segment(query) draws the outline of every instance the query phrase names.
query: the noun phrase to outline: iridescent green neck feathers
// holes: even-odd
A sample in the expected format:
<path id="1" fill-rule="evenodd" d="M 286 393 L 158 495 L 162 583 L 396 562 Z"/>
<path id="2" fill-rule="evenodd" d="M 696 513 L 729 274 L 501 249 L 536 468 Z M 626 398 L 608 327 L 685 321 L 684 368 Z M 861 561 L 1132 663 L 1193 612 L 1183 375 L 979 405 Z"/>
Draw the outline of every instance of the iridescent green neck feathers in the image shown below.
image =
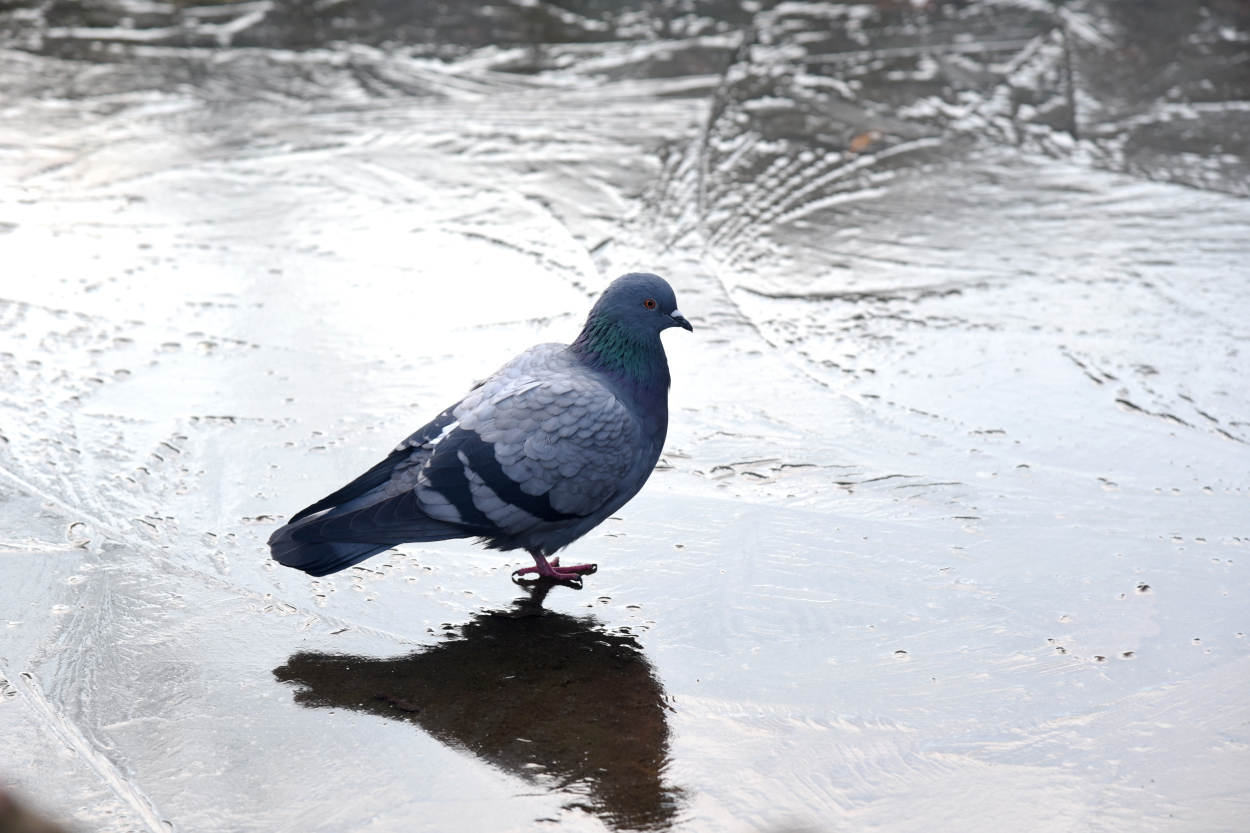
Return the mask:
<path id="1" fill-rule="evenodd" d="M 590 315 L 581 333 L 571 346 L 571 351 L 587 364 L 637 388 L 658 390 L 666 393 L 671 381 L 665 353 L 658 332 L 649 328 L 643 328 L 622 323 L 607 310 L 594 310 Z"/>

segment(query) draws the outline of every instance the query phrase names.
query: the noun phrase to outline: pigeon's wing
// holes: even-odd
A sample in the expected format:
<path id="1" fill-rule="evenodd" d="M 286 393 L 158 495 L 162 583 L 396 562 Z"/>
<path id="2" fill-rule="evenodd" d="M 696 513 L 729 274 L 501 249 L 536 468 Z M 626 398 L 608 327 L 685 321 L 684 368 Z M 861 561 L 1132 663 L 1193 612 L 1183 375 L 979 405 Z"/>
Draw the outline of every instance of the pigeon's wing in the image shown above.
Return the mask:
<path id="1" fill-rule="evenodd" d="M 346 568 L 401 542 L 442 540 L 473 535 L 474 531 L 452 526 L 432 518 L 421 511 L 410 488 L 416 472 L 429 457 L 435 444 L 455 422 L 454 405 L 402 442 L 387 458 L 347 485 L 298 513 L 285 525 L 276 530 L 268 541 L 272 557 L 284 565 L 297 568 L 315 576 L 324 576 Z"/>
<path id="2" fill-rule="evenodd" d="M 617 494 L 632 487 L 628 480 L 642 451 L 641 432 L 636 418 L 595 375 L 557 364 L 543 372 L 517 378 L 501 373 L 461 402 L 454 412 L 459 424 L 435 444 L 433 452 L 418 474 L 414 490 L 424 513 L 447 522 L 497 530 L 496 535 L 519 535 L 541 524 L 580 520 L 598 512 Z"/>
<path id="3" fill-rule="evenodd" d="M 403 470 L 422 465 L 430 455 L 432 443 L 440 437 L 448 426 L 456 422 L 454 412 L 460 402 L 440 414 L 397 446 L 388 457 L 342 488 L 302 510 L 291 518 L 288 523 L 293 524 L 304 518 L 327 509 L 335 508 L 367 495 L 388 483 L 398 474 L 402 476 Z"/>

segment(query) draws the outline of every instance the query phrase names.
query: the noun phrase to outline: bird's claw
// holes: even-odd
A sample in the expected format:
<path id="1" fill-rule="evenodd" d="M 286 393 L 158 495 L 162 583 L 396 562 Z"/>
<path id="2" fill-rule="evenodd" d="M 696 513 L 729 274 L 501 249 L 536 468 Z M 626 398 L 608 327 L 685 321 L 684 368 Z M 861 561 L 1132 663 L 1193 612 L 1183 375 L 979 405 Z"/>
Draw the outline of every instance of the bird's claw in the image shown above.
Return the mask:
<path id="1" fill-rule="evenodd" d="M 559 577 L 539 576 L 532 578 L 524 578 L 516 573 L 520 572 L 515 570 L 511 577 L 514 584 L 530 589 L 536 590 L 559 585 L 578 590 L 583 589 L 583 581 L 580 575 L 563 576 Z"/>
<path id="2" fill-rule="evenodd" d="M 547 563 L 518 569 L 512 572 L 514 581 L 523 575 L 536 574 L 536 580 L 546 579 L 563 583 L 568 583 L 580 587 L 582 576 L 596 573 L 598 568 L 596 564 L 585 564 L 560 567 L 558 556 Z"/>

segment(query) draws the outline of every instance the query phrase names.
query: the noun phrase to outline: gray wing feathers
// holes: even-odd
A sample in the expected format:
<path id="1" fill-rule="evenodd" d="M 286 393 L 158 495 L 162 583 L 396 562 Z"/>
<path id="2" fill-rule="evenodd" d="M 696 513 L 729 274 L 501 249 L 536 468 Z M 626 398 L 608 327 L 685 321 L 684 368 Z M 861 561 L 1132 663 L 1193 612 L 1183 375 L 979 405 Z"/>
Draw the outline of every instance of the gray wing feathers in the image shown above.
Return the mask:
<path id="1" fill-rule="evenodd" d="M 586 517 L 605 504 L 621 487 L 640 451 L 638 421 L 601 381 L 583 368 L 562 361 L 564 354 L 535 350 L 518 357 L 528 377 L 522 384 L 507 367 L 462 402 L 455 413 L 461 428 L 476 431 L 484 442 L 494 444 L 494 455 L 506 476 L 528 495 L 548 495 L 552 508 L 561 513 Z M 533 516 L 521 517 L 500 502 L 485 482 L 475 483 L 474 503 L 503 528 L 513 531 L 517 525 L 532 526 Z"/>
<path id="2" fill-rule="evenodd" d="M 545 546 L 552 533 L 603 520 L 594 516 L 621 494 L 632 494 L 647 475 L 640 422 L 596 374 L 570 359 L 564 345 L 543 345 L 527 350 L 471 392 L 469 396 L 404 441 L 387 458 L 351 484 L 306 509 L 270 540 L 275 559 L 319 575 L 351 565 L 388 543 L 480 536 L 492 547 Z"/>

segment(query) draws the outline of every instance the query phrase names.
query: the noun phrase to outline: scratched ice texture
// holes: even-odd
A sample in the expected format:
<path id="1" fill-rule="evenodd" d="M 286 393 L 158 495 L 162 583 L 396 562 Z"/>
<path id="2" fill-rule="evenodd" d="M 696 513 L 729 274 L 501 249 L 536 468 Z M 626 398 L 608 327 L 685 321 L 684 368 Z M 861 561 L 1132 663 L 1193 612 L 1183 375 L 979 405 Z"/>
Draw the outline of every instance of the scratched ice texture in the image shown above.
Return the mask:
<path id="1" fill-rule="evenodd" d="M 0 18 L 0 784 L 69 829 L 115 833 L 286 831 L 1244 831 L 1250 806 L 1250 223 L 1250 10 L 1240 2 L 978 0 L 950 3 L 595 2 L 460 4 L 375 0 L 225 3 L 9 0 Z M 353 477 L 522 347 L 571 337 L 607 279 L 638 268 L 667 275 L 696 331 L 666 335 L 674 381 L 667 452 L 641 495 L 569 552 L 601 566 L 583 587 L 528 595 L 508 579 L 522 559 L 457 543 L 400 546 L 347 572 L 316 580 L 268 562 L 263 542 L 279 521 Z"/>

